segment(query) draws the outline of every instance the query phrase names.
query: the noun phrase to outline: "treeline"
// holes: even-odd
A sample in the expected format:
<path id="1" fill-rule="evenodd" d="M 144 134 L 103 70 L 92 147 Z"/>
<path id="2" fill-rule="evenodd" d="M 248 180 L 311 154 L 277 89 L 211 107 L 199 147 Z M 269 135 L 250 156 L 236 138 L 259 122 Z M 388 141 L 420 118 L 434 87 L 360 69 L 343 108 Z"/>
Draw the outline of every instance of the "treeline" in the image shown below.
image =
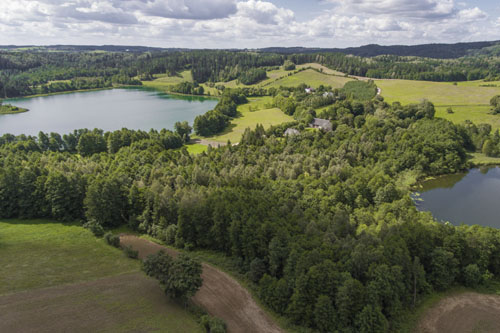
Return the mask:
<path id="1" fill-rule="evenodd" d="M 210 83 L 237 80 L 247 85 L 256 83 L 266 78 L 266 69 L 281 67 L 292 68 L 296 64 L 316 62 L 350 75 L 366 76 L 374 78 L 391 78 L 434 81 L 460 81 L 484 79 L 495 80 L 500 77 L 500 57 L 488 54 L 478 54 L 450 60 L 384 55 L 371 58 L 365 58 L 337 53 L 297 54 L 285 55 L 281 54 L 219 51 L 202 50 L 204 51 L 152 52 L 137 53 L 53 52 L 0 52 L 0 91 L 4 97 L 13 97 L 33 94 L 39 86 L 48 85 L 50 81 L 73 80 L 79 78 L 95 78 L 120 84 L 138 84 L 138 79 L 151 80 L 154 74 L 164 74 L 175 75 L 184 70 L 190 70 L 195 83 Z M 189 86 L 180 86 L 176 89 L 188 91 Z M 192 91 L 199 93 L 199 89 Z"/>
<path id="2" fill-rule="evenodd" d="M 365 58 L 337 53 L 322 53 L 318 54 L 300 54 L 288 56 L 297 64 L 312 62 L 317 62 L 333 69 L 352 75 L 374 78 L 383 78 L 449 82 L 485 79 L 490 80 L 494 80 L 500 77 L 500 69 L 499 71 L 500 58 L 480 55 L 474 56 L 468 56 L 461 58 L 450 60 L 384 55 L 371 58 Z"/>
<path id="3" fill-rule="evenodd" d="M 124 130 L 101 135 L 99 131 L 90 131 L 90 142 L 98 141 L 100 149 L 78 150 L 74 136 L 72 149 L 61 149 L 56 134 L 36 138 L 4 135 L 0 140 L 0 217 L 83 219 L 109 228 L 126 225 L 184 249 L 210 249 L 231 256 L 237 269 L 255 283 L 262 301 L 294 323 L 322 332 L 383 332 L 397 327 L 402 314 L 417 304 L 422 296 L 436 290 L 445 290 L 454 285 L 476 286 L 500 274 L 500 231 L 489 228 L 461 226 L 457 227 L 436 222 L 429 213 L 418 212 L 409 195 L 408 180 L 423 176 L 457 172 L 467 167 L 465 147 L 475 140 L 468 132 L 446 120 L 433 118 L 435 108 L 429 102 L 402 107 L 398 104 L 390 106 L 378 99 L 363 102 L 346 100 L 331 115 L 338 121 L 334 132 L 307 131 L 292 137 L 278 138 L 286 126 L 265 130 L 260 126 L 254 131 L 247 131 L 240 145 L 222 147 L 193 157 L 184 150 L 167 150 L 162 144 L 161 133 Z M 113 137 L 119 142 L 114 149 L 109 149 Z"/>
<path id="4" fill-rule="evenodd" d="M 223 131 L 229 123 L 229 120 L 237 116 L 237 107 L 238 105 L 247 103 L 247 98 L 242 90 L 238 89 L 225 89 L 222 96 L 219 101 L 214 110 L 209 111 L 202 115 L 196 116 L 193 127 L 196 134 L 202 136 L 211 136 Z"/>
<path id="5" fill-rule="evenodd" d="M 204 93 L 204 88 L 198 84 L 197 83 L 189 82 L 181 82 L 181 83 L 168 87 L 168 91 L 172 92 L 191 95 L 203 95 Z"/>
<path id="6" fill-rule="evenodd" d="M 5 134 L 0 137 L 0 146 L 6 147 L 8 146 L 11 152 L 19 152 L 23 151 L 30 152 L 65 152 L 73 154 L 79 154 L 83 156 L 89 156 L 105 152 L 111 154 L 115 153 L 122 148 L 132 146 L 139 149 L 144 149 L 144 147 L 152 147 L 157 150 L 181 148 L 184 142 L 183 136 L 189 136 L 191 129 L 186 122 L 182 123 L 176 123 L 176 133 L 165 129 L 159 131 L 154 130 L 146 131 L 124 129 L 112 132 L 107 132 L 97 129 L 92 130 L 86 129 L 80 129 L 67 134 L 61 135 L 53 132 L 49 133 L 40 132 L 37 137 L 24 135 L 16 136 L 9 134 Z"/>
<path id="7" fill-rule="evenodd" d="M 95 78 L 92 79 L 88 78 L 81 78 L 68 81 L 51 82 L 50 84 L 45 84 L 39 87 L 35 87 L 31 92 L 33 94 L 41 94 L 71 91 L 86 89 L 94 89 L 101 88 L 112 87 L 111 81 L 107 81 L 103 79 Z"/>
<path id="8" fill-rule="evenodd" d="M 450 59 L 463 57 L 471 53 L 481 52 L 486 52 L 490 49 L 498 45 L 498 41 L 490 42 L 477 42 L 446 44 L 425 44 L 408 46 L 404 45 L 397 45 L 387 46 L 372 44 L 357 47 L 343 48 L 314 48 L 292 47 L 286 48 L 274 47 L 262 49 L 259 51 L 268 53 L 289 54 L 299 54 L 303 53 L 307 54 L 316 53 L 341 53 L 364 57 L 373 57 L 381 55 L 414 56 L 441 59 Z"/>
<path id="9" fill-rule="evenodd" d="M 147 54 L 78 52 L 10 52 L 0 51 L 0 96 L 5 97 L 13 97 L 30 95 L 40 93 L 40 89 L 52 85 L 51 81 L 80 80 L 103 81 L 108 85 L 112 83 L 134 85 L 140 84 L 134 77 L 138 74 L 134 64 Z M 56 84 L 53 88 L 54 93 L 65 87 L 73 88 L 69 85 Z"/>

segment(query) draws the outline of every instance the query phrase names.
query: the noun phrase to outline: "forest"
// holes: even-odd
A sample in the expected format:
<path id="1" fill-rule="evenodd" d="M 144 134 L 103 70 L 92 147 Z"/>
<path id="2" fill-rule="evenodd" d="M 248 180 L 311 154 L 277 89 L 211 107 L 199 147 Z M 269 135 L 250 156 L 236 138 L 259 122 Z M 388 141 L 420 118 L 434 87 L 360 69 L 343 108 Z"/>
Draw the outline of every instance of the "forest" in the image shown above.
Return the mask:
<path id="1" fill-rule="evenodd" d="M 48 218 L 63 221 L 79 220 L 109 229 L 126 225 L 184 250 L 206 249 L 230 256 L 234 262 L 234 269 L 247 276 L 258 290 L 259 298 L 270 308 L 296 325 L 321 332 L 384 332 L 388 329 L 397 329 L 402 313 L 416 306 L 425 295 L 459 285 L 476 286 L 500 275 L 500 232 L 495 229 L 437 223 L 429 213 L 418 212 L 412 200 L 410 184 L 423 177 L 458 172 L 468 167 L 467 152 L 484 149 L 484 141 L 496 139 L 491 129 L 471 124 L 456 125 L 446 120 L 434 118 L 435 110 L 431 102 L 403 106 L 397 103 L 390 105 L 377 96 L 373 83 L 353 84 L 345 91 L 323 88 L 316 94 L 332 100 L 321 116 L 332 120 L 333 132 L 303 130 L 302 123 L 312 116 L 309 106 L 318 104 L 318 96 L 304 94 L 303 87 L 273 90 L 275 104 L 296 117 L 297 122 L 265 129 L 260 125 L 245 132 L 239 145 L 211 149 L 197 156 L 189 154 L 182 146 L 191 129 L 179 122 L 176 133 L 167 130 L 146 132 L 123 129 L 113 132 L 85 129 L 65 134 L 41 132 L 37 137 L 4 135 L 0 139 L 0 218 Z M 214 117 L 230 117 L 238 104 L 246 103 L 245 90 L 227 90 L 213 113 Z M 287 126 L 295 126 L 301 131 L 299 135 L 284 136 Z M 283 58 L 271 56 L 260 60 L 268 64 Z M 195 131 L 205 127 L 195 123 Z"/>
<path id="2" fill-rule="evenodd" d="M 500 61 L 496 46 L 488 46 L 472 53 L 451 59 L 428 58 L 406 55 L 379 55 L 372 57 L 355 56 L 338 52 L 325 52 L 284 54 L 261 52 L 230 51 L 214 50 L 170 50 L 166 51 L 154 50 L 143 52 L 105 52 L 99 53 L 87 51 L 47 52 L 49 51 L 25 52 L 13 50 L 0 52 L 0 95 L 4 98 L 72 90 L 108 87 L 115 85 L 139 85 L 141 80 L 152 80 L 155 74 L 178 75 L 181 71 L 190 70 L 194 81 L 193 86 L 180 85 L 173 88 L 174 92 L 197 94 L 204 94 L 196 84 L 224 82 L 235 80 L 246 85 L 251 85 L 266 79 L 266 70 L 285 65 L 289 69 L 297 65 L 315 62 L 349 75 L 365 76 L 372 78 L 385 78 L 451 82 L 483 79 L 488 80 L 497 80 L 500 76 Z"/>

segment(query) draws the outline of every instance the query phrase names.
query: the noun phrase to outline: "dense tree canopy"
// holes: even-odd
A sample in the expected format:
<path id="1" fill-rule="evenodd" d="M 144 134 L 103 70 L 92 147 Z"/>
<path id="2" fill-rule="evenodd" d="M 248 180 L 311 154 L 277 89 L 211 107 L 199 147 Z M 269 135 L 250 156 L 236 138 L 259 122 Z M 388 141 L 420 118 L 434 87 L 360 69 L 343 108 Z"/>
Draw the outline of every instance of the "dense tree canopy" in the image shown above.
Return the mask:
<path id="1" fill-rule="evenodd" d="M 301 88 L 275 91 L 276 103 L 295 103 L 294 116 L 308 110 L 307 104 L 329 92 L 331 106 L 320 115 L 331 120 L 334 132 L 304 131 L 297 136 L 284 137 L 283 132 L 289 126 L 301 127 L 298 122 L 264 130 L 262 126 L 246 131 L 238 146 L 227 146 L 194 156 L 181 149 L 186 128 L 179 123 L 176 134 L 166 130 L 146 132 L 123 129 L 115 132 L 80 130 L 65 135 L 40 133 L 39 137 L 4 135 L 0 138 L 0 217 L 51 218 L 60 220 L 85 219 L 109 228 L 124 224 L 185 249 L 201 248 L 218 251 L 234 258 L 237 268 L 258 285 L 260 299 L 271 308 L 297 324 L 323 331 L 361 332 L 382 331 L 397 324 L 397 317 L 431 290 L 444 290 L 455 284 L 476 285 L 500 273 L 500 232 L 494 229 L 443 224 L 434 221 L 430 214 L 417 211 L 409 195 L 408 179 L 460 171 L 467 167 L 466 150 L 481 150 L 487 141 L 496 142 L 498 135 L 491 132 L 491 126 L 459 125 L 434 117 L 434 106 L 428 102 L 405 106 L 395 103 L 390 106 L 377 97 L 367 101 L 356 100 L 341 91 L 323 87 L 317 94 L 306 95 Z M 234 105 L 245 102 L 244 92 L 228 90 L 220 107 L 208 114 L 225 122 Z M 194 289 L 162 277 L 164 288 L 173 296 L 193 293 Z M 166 272 L 177 272 L 176 266 L 191 267 L 188 259 L 176 263 L 171 259 L 161 258 L 164 267 L 150 274 L 158 277 Z"/>

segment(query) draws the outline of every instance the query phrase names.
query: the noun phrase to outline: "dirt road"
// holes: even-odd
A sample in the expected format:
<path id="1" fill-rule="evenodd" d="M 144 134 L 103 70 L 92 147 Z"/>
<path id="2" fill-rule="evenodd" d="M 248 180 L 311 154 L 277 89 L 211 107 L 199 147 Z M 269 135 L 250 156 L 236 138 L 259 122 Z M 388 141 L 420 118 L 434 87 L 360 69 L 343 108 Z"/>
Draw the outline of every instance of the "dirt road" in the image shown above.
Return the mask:
<path id="1" fill-rule="evenodd" d="M 475 332 L 479 333 L 488 332 L 500 332 L 500 296 L 496 295 L 487 295 L 475 293 L 465 293 L 454 296 L 449 296 L 442 300 L 428 311 L 420 321 L 416 331 L 420 333 L 440 333 L 444 332 L 463 333 Z"/>
<path id="2" fill-rule="evenodd" d="M 263 310 L 256 303 L 248 291 L 226 273 L 222 272 L 207 264 L 203 264 L 203 285 L 192 300 L 212 315 L 223 319 L 227 323 L 228 332 L 233 333 L 278 333 L 283 332 Z M 168 253 L 173 256 L 177 255 L 177 252 L 141 238 L 135 236 L 123 235 L 120 237 L 122 245 L 130 246 L 139 251 L 139 256 L 141 259 L 150 254 L 154 254 L 163 249 Z"/>

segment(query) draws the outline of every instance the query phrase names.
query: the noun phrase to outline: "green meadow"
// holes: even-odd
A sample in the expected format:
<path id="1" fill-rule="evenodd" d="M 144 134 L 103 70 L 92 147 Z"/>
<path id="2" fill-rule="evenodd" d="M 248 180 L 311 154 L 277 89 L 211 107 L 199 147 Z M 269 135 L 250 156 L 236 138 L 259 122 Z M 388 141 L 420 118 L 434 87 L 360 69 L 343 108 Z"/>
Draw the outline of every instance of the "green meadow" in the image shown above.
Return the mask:
<path id="1" fill-rule="evenodd" d="M 64 327 L 76 332 L 93 331 L 127 332 L 146 331 L 179 332 L 203 332 L 195 317 L 178 304 L 168 299 L 161 290 L 156 280 L 151 279 L 140 271 L 140 262 L 126 257 L 121 250 L 110 246 L 76 223 L 61 223 L 43 220 L 0 220 L 0 316 L 0 331 L 38 331 L 41 327 L 43 332 L 57 331 Z"/>
<path id="2" fill-rule="evenodd" d="M 436 107 L 436 116 L 442 118 L 447 119 L 455 123 L 461 123 L 468 119 L 476 124 L 483 123 L 490 123 L 494 129 L 500 128 L 500 116 L 491 114 L 489 103 L 490 99 L 494 96 L 500 94 L 500 82 L 494 82 L 475 81 L 461 82 L 457 82 L 456 85 L 452 82 L 434 82 L 402 80 L 378 80 L 374 81 L 381 90 L 381 94 L 388 103 L 398 101 L 403 104 L 416 103 L 426 99 L 434 103 Z M 452 108 L 453 113 L 448 113 L 447 108 Z"/>
<path id="3" fill-rule="evenodd" d="M 327 86 L 331 86 L 334 88 L 342 88 L 346 82 L 353 80 L 347 77 L 341 76 L 324 74 L 312 69 L 308 69 L 289 76 L 287 76 L 281 79 L 275 81 L 265 86 L 265 88 L 269 88 L 273 87 L 277 88 L 281 86 L 286 87 L 292 87 L 297 86 L 304 83 L 309 86 L 317 88 L 321 85 Z"/>
<path id="4" fill-rule="evenodd" d="M 238 117 L 234 118 L 229 126 L 220 134 L 206 139 L 225 143 L 229 140 L 233 143 L 239 142 L 246 128 L 250 128 L 254 129 L 257 124 L 262 124 L 266 129 L 273 125 L 277 125 L 286 122 L 290 122 L 294 120 L 293 117 L 284 114 L 280 109 L 271 107 L 272 97 L 260 97 L 258 98 L 250 98 L 249 103 L 238 106 Z"/>

